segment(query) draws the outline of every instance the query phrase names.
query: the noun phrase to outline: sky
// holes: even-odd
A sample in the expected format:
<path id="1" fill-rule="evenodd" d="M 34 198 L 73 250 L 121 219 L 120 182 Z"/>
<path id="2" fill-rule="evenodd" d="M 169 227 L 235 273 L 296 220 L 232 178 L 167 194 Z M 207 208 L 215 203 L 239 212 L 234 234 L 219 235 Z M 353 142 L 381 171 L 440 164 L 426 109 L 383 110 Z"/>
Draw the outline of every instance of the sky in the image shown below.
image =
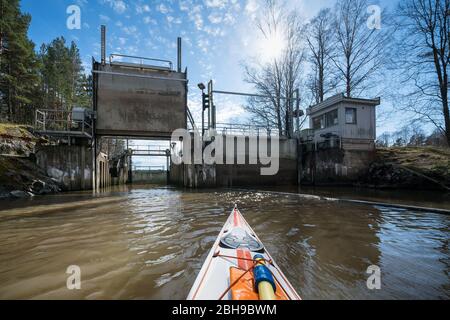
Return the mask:
<path id="1" fill-rule="evenodd" d="M 267 60 L 277 54 L 275 41 L 264 41 L 255 25 L 255 20 L 261 13 L 262 0 L 61 0 L 21 0 L 22 11 L 31 14 L 32 18 L 29 35 L 38 49 L 42 43 L 47 43 L 59 36 L 63 36 L 69 41 L 74 41 L 80 49 L 81 56 L 86 72 L 90 72 L 92 57 L 100 61 L 100 25 L 104 24 L 107 28 L 107 55 L 115 53 L 172 60 L 176 67 L 176 43 L 179 36 L 183 38 L 183 69 L 187 67 L 189 83 L 189 107 L 198 122 L 201 116 L 200 92 L 196 85 L 201 82 L 207 83 L 211 78 L 214 82 L 215 89 L 229 91 L 252 92 L 252 87 L 244 82 L 244 65 L 256 59 L 262 61 Z M 218 123 L 244 122 L 247 116 L 242 107 L 243 99 L 223 96 L 216 98 Z M 305 23 L 317 14 L 320 8 L 333 7 L 335 0 L 284 0 L 285 6 L 290 9 L 297 9 Z M 66 10 L 72 5 L 79 6 L 81 15 L 81 28 L 71 30 L 66 26 L 69 15 Z M 378 124 L 378 132 L 391 131 L 395 130 L 396 120 Z M 390 7 L 394 6 L 396 1 L 381 0 L 381 4 Z"/>

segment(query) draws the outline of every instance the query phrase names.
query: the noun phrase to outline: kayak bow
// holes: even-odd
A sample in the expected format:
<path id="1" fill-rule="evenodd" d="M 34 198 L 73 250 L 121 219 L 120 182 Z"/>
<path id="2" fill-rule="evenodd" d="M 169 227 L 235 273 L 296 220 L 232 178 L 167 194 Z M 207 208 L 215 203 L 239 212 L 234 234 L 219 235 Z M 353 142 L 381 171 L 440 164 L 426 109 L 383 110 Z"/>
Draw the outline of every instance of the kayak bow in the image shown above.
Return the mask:
<path id="1" fill-rule="evenodd" d="M 272 258 L 260 240 L 235 206 L 227 220 L 206 259 L 188 295 L 187 300 L 300 300 L 300 297 Z"/>

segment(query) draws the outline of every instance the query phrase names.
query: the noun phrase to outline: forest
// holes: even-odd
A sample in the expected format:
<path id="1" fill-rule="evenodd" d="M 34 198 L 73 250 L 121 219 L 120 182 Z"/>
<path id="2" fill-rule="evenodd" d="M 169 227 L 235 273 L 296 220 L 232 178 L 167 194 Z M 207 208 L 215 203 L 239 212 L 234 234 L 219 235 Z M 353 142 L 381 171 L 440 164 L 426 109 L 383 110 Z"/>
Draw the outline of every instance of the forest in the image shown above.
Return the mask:
<path id="1" fill-rule="evenodd" d="M 69 111 L 75 106 L 91 108 L 91 76 L 86 74 L 82 64 L 79 50 L 74 42 L 68 43 L 63 37 L 59 37 L 48 43 L 41 44 L 38 50 L 33 42 L 29 39 L 27 35 L 31 20 L 31 15 L 20 12 L 20 0 L 1 0 L 0 43 L 0 122 L 6 122 L 22 124 L 33 124 L 35 109 L 45 109 Z"/>

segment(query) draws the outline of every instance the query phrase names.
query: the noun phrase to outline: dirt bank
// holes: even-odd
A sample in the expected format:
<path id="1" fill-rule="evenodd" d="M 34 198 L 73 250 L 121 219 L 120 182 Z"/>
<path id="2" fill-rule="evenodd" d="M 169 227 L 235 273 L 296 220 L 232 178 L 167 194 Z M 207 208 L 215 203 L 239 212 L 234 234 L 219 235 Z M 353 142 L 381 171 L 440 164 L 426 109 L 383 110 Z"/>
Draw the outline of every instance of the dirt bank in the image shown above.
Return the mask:
<path id="1" fill-rule="evenodd" d="M 31 128 L 24 126 L 5 124 L 0 124 L 0 198 L 19 197 L 27 197 L 37 195 L 59 192 L 61 189 L 58 182 L 47 176 L 46 173 L 37 166 L 35 161 L 34 152 L 37 145 L 47 143 L 46 140 L 33 134 Z"/>
<path id="2" fill-rule="evenodd" d="M 450 148 L 424 147 L 397 147 L 395 148 L 381 148 L 377 150 L 375 160 L 369 167 L 367 172 L 360 180 L 359 185 L 367 187 L 382 188 L 430 189 L 450 190 Z"/>

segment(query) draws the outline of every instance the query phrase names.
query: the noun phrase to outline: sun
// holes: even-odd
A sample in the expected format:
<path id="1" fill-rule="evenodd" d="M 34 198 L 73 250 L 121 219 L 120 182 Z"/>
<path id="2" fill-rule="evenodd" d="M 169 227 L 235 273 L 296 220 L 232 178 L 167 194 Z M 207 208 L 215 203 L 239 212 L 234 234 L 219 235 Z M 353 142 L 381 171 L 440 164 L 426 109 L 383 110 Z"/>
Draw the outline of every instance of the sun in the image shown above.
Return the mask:
<path id="1" fill-rule="evenodd" d="M 265 62 L 269 62 L 280 58 L 284 50 L 285 46 L 285 41 L 283 36 L 279 34 L 274 34 L 267 37 L 262 38 L 259 43 L 259 52 L 261 59 Z"/>

